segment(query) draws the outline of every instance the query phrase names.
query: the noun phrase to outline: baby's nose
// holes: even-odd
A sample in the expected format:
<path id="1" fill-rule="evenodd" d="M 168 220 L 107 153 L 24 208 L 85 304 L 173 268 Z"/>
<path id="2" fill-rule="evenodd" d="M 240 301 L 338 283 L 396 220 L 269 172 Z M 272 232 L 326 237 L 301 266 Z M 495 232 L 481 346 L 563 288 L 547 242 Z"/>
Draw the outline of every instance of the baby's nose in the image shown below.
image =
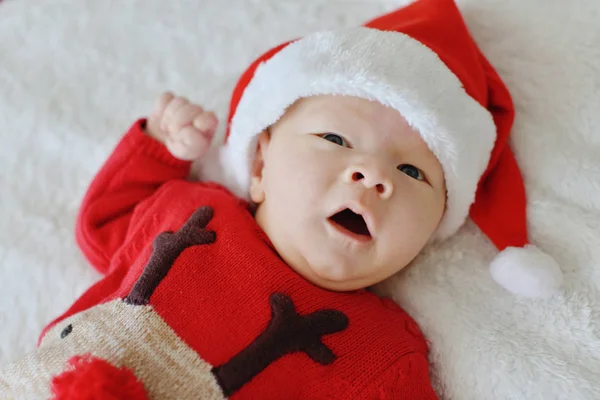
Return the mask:
<path id="1" fill-rule="evenodd" d="M 361 183 L 368 188 L 375 188 L 381 199 L 387 199 L 392 196 L 393 189 L 393 185 L 391 181 L 387 176 L 380 168 L 373 164 L 369 165 L 363 164 L 365 165 L 354 165 L 345 170 L 344 175 L 344 181 L 348 183 L 354 183 L 356 182 Z"/>

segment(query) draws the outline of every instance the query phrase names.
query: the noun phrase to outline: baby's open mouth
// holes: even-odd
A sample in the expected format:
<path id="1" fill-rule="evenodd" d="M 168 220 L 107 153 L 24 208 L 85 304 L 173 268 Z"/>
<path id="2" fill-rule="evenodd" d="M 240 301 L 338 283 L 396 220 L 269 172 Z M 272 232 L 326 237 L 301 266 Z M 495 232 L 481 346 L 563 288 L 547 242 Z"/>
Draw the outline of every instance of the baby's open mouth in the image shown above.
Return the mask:
<path id="1" fill-rule="evenodd" d="M 365 221 L 362 215 L 354 213 L 353 211 L 347 208 L 328 218 L 332 223 L 336 224 L 345 229 L 357 235 L 358 235 L 364 239 L 371 238 L 371 234 Z"/>

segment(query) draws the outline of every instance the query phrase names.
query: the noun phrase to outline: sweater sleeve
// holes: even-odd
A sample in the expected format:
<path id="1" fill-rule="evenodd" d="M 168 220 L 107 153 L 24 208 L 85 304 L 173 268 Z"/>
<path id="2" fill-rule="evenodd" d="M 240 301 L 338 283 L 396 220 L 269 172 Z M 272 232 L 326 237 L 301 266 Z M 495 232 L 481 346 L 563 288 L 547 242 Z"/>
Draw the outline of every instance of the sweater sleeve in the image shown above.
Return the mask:
<path id="1" fill-rule="evenodd" d="M 163 183 L 176 179 L 185 179 L 189 173 L 191 163 L 175 159 L 162 144 L 144 133 L 146 119 L 140 119 L 134 123 L 118 144 L 91 183 L 83 199 L 76 221 L 76 240 L 82 252 L 93 266 L 102 273 L 107 273 L 112 256 L 125 240 L 132 215 L 135 208 L 142 201 L 152 196 Z"/>
<path id="2" fill-rule="evenodd" d="M 386 400 L 399 399 L 422 400 L 437 400 L 438 398 L 431 384 L 429 373 L 429 364 L 426 356 L 420 353 L 415 352 L 406 355 L 402 357 L 394 364 L 388 368 L 356 397 L 356 400 Z"/>

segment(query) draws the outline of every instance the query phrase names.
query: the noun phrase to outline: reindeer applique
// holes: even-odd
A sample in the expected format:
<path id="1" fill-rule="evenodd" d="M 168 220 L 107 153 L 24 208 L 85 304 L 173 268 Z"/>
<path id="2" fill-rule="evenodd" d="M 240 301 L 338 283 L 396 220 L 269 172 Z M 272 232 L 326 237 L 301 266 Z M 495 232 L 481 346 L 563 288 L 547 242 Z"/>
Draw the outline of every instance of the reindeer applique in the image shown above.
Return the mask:
<path id="1" fill-rule="evenodd" d="M 206 229 L 213 215 L 212 207 L 200 207 L 177 232 L 162 232 L 153 241 L 153 252 L 142 273 L 126 297 L 101 304 L 67 318 L 49 330 L 34 353 L 0 371 L 0 399 L 47 399 L 52 397 L 52 379 L 64 373 L 70 359 L 87 354 L 129 374 L 143 385 L 146 399 L 193 399 L 220 400 L 229 397 L 259 374 L 269 365 L 287 354 L 304 351 L 315 363 L 326 365 L 336 360 L 335 354 L 320 340 L 323 336 L 342 331 L 348 326 L 348 319 L 344 313 L 329 309 L 317 311 L 307 315 L 299 315 L 296 311 L 292 299 L 284 293 L 273 293 L 268 300 L 271 308 L 271 319 L 264 331 L 250 344 L 222 365 L 212 366 L 180 339 L 176 332 L 154 311 L 151 301 L 152 294 L 167 275 L 174 262 L 185 249 L 192 246 L 209 245 L 217 240 L 216 232 Z"/>

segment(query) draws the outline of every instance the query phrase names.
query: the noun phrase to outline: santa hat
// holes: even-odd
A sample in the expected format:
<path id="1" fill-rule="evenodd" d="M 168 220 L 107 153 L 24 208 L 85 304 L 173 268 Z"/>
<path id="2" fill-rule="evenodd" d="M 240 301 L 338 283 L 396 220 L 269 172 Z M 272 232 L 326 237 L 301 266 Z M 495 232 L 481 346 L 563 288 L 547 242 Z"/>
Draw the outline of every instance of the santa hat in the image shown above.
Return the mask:
<path id="1" fill-rule="evenodd" d="M 316 33 L 275 47 L 256 60 L 241 77 L 232 96 L 225 146 L 221 148 L 220 161 L 229 177 L 222 177 L 236 194 L 247 197 L 250 175 L 258 134 L 279 119 L 288 107 L 300 98 L 316 95 L 348 95 L 375 101 L 395 109 L 417 130 L 443 167 L 447 188 L 447 209 L 433 239 L 441 240 L 455 234 L 469 215 L 500 252 L 490 264 L 491 276 L 509 291 L 528 297 L 544 297 L 556 293 L 562 285 L 561 271 L 555 260 L 528 242 L 525 187 L 516 160 L 508 145 L 509 134 L 513 123 L 514 111 L 510 95 L 497 73 L 480 51 L 470 35 L 458 9 L 452 0 L 420 0 L 412 4 L 370 21 L 362 27 Z"/>

